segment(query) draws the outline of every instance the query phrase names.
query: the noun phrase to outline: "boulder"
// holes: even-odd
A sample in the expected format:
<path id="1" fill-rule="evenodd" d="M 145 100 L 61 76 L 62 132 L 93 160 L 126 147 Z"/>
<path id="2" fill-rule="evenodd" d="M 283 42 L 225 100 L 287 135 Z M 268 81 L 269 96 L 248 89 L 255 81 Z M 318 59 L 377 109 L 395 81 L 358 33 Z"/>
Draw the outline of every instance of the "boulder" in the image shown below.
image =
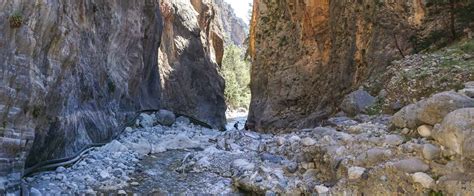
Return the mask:
<path id="1" fill-rule="evenodd" d="M 166 110 L 158 110 L 160 111 L 156 113 L 157 121 L 161 124 L 165 126 L 169 126 L 173 125 L 176 120 L 176 117 L 174 113 L 170 111 Z"/>
<path id="2" fill-rule="evenodd" d="M 434 127 L 433 134 L 433 138 L 437 141 L 442 145 L 447 147 L 457 153 L 462 155 L 463 154 L 469 157 L 474 158 L 474 146 L 467 141 L 473 140 L 470 138 L 474 138 L 474 108 L 465 108 L 456 110 L 448 114 L 444 119 L 441 124 Z"/>
<path id="3" fill-rule="evenodd" d="M 422 154 L 423 152 L 423 157 L 428 160 L 433 160 L 440 157 L 441 150 L 436 146 L 431 144 L 425 144 L 423 147 Z"/>
<path id="4" fill-rule="evenodd" d="M 467 82 L 464 84 L 465 88 L 469 88 L 474 89 L 474 81 L 469 81 L 471 82 Z"/>
<path id="5" fill-rule="evenodd" d="M 474 88 L 467 88 L 462 90 L 459 92 L 471 98 L 474 98 Z"/>
<path id="6" fill-rule="evenodd" d="M 381 148 L 373 148 L 368 150 L 367 149 L 366 157 L 367 161 L 373 163 L 377 163 L 382 161 L 388 158 L 392 154 L 390 150 Z"/>
<path id="7" fill-rule="evenodd" d="M 155 120 L 153 115 L 145 114 L 147 113 L 144 113 L 140 114 L 139 118 L 139 122 L 140 126 L 145 128 L 147 127 L 151 127 L 155 124 L 154 123 Z"/>
<path id="8" fill-rule="evenodd" d="M 160 146 L 168 150 L 181 150 L 188 149 L 197 148 L 201 147 L 201 144 L 197 141 L 191 140 L 188 136 L 184 135 L 179 135 L 172 137 L 168 138 L 165 142 L 161 143 Z"/>
<path id="9" fill-rule="evenodd" d="M 384 143 L 385 145 L 394 146 L 402 144 L 404 142 L 404 138 L 398 135 L 386 135 L 384 141 Z"/>
<path id="10" fill-rule="evenodd" d="M 417 105 L 415 104 L 411 104 L 401 109 L 399 112 L 395 113 L 391 120 L 391 123 L 395 126 L 401 128 L 407 128 L 414 129 L 418 126 L 422 124 L 421 123 L 417 118 L 417 112 L 418 114 Z"/>
<path id="11" fill-rule="evenodd" d="M 105 151 L 113 153 L 114 152 L 121 152 L 128 151 L 128 148 L 124 145 L 118 141 L 117 140 L 113 140 L 113 141 L 103 147 L 102 147 Z"/>
<path id="12" fill-rule="evenodd" d="M 344 112 L 351 116 L 354 116 L 361 113 L 365 113 L 367 108 L 374 104 L 376 100 L 375 97 L 372 96 L 367 92 L 363 90 L 358 90 L 349 94 L 344 98 L 340 107 Z"/>
<path id="13" fill-rule="evenodd" d="M 449 92 L 444 92 L 436 94 L 429 98 L 424 102 L 420 102 L 419 107 L 419 111 L 417 114 L 417 119 L 429 125 L 434 125 L 441 122 L 447 114 L 458 109 L 470 107 L 474 107 L 474 99 L 458 93 L 451 91 L 447 91 Z"/>
<path id="14" fill-rule="evenodd" d="M 429 170 L 429 166 L 419 159 L 415 158 L 408 158 L 410 159 L 406 159 L 398 161 L 392 164 L 395 168 L 401 171 L 409 173 L 422 172 L 428 171 Z"/>
<path id="15" fill-rule="evenodd" d="M 179 124 L 187 125 L 191 123 L 190 119 L 186 117 L 182 116 L 181 116 L 177 118 L 176 119 L 176 123 L 181 123 Z"/>
<path id="16" fill-rule="evenodd" d="M 455 110 L 463 108 L 474 107 L 474 99 L 462 94 L 451 91 L 446 92 L 438 93 L 425 100 L 422 100 L 414 104 L 411 104 L 403 108 L 392 117 L 391 123 L 395 126 L 401 128 L 406 128 L 415 129 L 419 126 L 424 124 L 427 125 L 434 125 L 441 122 L 446 115 L 451 112 Z"/>
<path id="17" fill-rule="evenodd" d="M 141 155 L 146 155 L 152 152 L 152 146 L 148 141 L 144 139 L 140 139 L 137 143 L 127 143 L 127 146 L 132 150 L 136 152 Z"/>

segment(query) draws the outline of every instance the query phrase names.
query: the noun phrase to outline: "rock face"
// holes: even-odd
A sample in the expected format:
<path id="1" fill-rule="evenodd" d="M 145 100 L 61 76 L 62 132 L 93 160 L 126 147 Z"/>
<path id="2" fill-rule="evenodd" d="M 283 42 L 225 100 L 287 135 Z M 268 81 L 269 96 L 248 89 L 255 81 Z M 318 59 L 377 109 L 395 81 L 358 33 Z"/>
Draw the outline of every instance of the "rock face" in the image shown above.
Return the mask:
<path id="1" fill-rule="evenodd" d="M 124 123 L 131 119 L 136 111 L 165 108 L 203 121 L 216 128 L 223 128 L 225 121 L 224 115 L 225 109 L 223 94 L 224 83 L 217 70 L 223 51 L 221 35 L 213 25 L 214 17 L 208 6 L 200 1 L 187 1 L 169 0 L 158 2 L 153 0 L 137 1 L 102 1 L 92 0 L 68 2 L 54 1 L 30 2 L 8 1 L 0 2 L 0 18 L 11 18 L 20 15 L 21 25 L 11 25 L 8 20 L 0 20 L 0 69 L 2 74 L 0 81 L 0 189 L 4 178 L 8 178 L 12 182 L 19 179 L 25 166 L 31 166 L 41 161 L 70 156 L 89 144 L 105 142 L 117 134 Z"/>
<path id="2" fill-rule="evenodd" d="M 266 131 L 290 129 L 300 127 L 314 126 L 317 121 L 335 111 L 343 96 L 361 84 L 370 74 L 379 72 L 385 68 L 389 62 L 411 52 L 411 45 L 408 38 L 414 33 L 410 29 L 420 24 L 425 14 L 424 5 L 421 0 L 403 1 L 339 1 L 319 0 L 303 1 L 295 0 L 273 1 L 254 0 L 253 16 L 251 23 L 249 50 L 253 61 L 251 86 L 252 98 L 248 122 L 260 130 Z"/>
<path id="3" fill-rule="evenodd" d="M 185 114 L 196 119 L 203 121 L 208 124 L 217 129 L 224 129 L 225 119 L 224 82 L 223 78 L 219 75 L 218 70 L 222 61 L 224 50 L 224 44 L 216 16 L 216 10 L 209 1 L 197 0 L 160 0 L 160 7 L 163 17 L 163 35 L 161 39 L 162 43 L 159 49 L 158 57 L 160 63 L 159 70 L 161 77 L 161 94 L 163 107 L 180 114 Z"/>
<path id="4" fill-rule="evenodd" d="M 243 45 L 248 34 L 248 25 L 240 18 L 236 16 L 232 7 L 227 3 L 223 0 L 214 0 L 214 5 L 218 10 L 217 14 L 219 23 L 225 35 L 229 40 L 225 41 L 229 41 L 235 45 L 239 46 L 243 46 Z"/>

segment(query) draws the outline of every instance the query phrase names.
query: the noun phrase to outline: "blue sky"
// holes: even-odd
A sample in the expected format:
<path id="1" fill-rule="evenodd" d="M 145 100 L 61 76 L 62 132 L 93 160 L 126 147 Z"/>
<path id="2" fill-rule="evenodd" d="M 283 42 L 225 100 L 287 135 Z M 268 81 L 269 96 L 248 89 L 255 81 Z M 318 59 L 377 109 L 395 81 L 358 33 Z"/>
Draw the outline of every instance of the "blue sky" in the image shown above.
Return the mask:
<path id="1" fill-rule="evenodd" d="M 254 0 L 224 0 L 232 6 L 237 16 L 241 18 L 247 23 L 250 18 L 249 14 L 248 14 L 251 9 L 252 8 L 248 5 L 254 2 L 252 1 Z"/>

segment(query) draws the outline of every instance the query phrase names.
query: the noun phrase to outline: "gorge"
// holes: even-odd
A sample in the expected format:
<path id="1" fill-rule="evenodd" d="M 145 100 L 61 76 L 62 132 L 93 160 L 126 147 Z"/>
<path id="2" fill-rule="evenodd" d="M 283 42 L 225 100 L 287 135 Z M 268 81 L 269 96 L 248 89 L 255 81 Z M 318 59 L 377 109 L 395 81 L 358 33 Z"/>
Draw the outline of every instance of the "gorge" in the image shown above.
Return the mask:
<path id="1" fill-rule="evenodd" d="M 268 194 L 369 195 L 392 194 L 474 194 L 474 144 L 474 84 L 474 42 L 471 34 L 474 3 L 462 0 L 450 4 L 424 0 L 395 1 L 279 0 L 254 0 L 248 36 L 245 23 L 233 13 L 232 9 L 224 0 L 178 0 L 106 1 L 90 0 L 69 2 L 0 0 L 0 112 L 0 194 L 120 194 Z M 246 49 L 251 63 L 250 77 L 251 101 L 247 120 L 226 128 L 226 110 L 225 83 L 222 72 L 226 46 L 231 44 Z"/>

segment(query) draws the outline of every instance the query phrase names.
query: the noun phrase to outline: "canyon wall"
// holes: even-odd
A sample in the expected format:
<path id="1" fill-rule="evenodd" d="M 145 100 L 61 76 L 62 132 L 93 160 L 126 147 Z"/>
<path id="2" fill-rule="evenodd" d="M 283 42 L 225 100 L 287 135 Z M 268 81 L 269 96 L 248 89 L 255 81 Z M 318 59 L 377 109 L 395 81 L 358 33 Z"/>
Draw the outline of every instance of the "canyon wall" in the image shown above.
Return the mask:
<path id="1" fill-rule="evenodd" d="M 227 42 L 231 43 L 238 46 L 243 46 L 246 39 L 248 35 L 248 25 L 240 18 L 236 15 L 232 7 L 227 3 L 223 0 L 214 0 L 214 5 L 218 10 L 217 14 L 217 18 L 220 27 L 221 27 Z"/>
<path id="2" fill-rule="evenodd" d="M 409 40 L 417 26 L 422 25 L 422 21 L 425 14 L 424 3 L 420 0 L 401 1 L 393 0 L 384 1 L 362 0 L 353 1 L 325 0 L 254 0 L 253 14 L 250 26 L 250 32 L 249 51 L 252 58 L 251 83 L 252 99 L 248 121 L 248 125 L 262 131 L 287 130 L 306 127 L 316 126 L 319 121 L 335 112 L 343 96 L 356 88 L 370 75 L 383 71 L 390 61 L 412 52 L 412 46 Z"/>
<path id="3" fill-rule="evenodd" d="M 70 156 L 76 153 L 89 144 L 105 142 L 120 132 L 125 123 L 131 120 L 137 111 L 143 110 L 165 108 L 190 116 L 207 123 L 217 129 L 223 129 L 225 122 L 225 105 L 223 95 L 224 81 L 218 73 L 218 63 L 223 55 L 222 37 L 218 29 L 212 26 L 213 16 L 207 13 L 206 4 L 196 0 L 168 0 L 159 2 L 155 0 L 133 1 L 122 0 L 114 1 L 87 0 L 83 1 L 27 1 L 13 0 L 0 2 L 0 56 L 0 189 L 17 183 L 25 168 L 42 161 Z M 160 4 L 170 6 L 160 8 Z"/>
<path id="4" fill-rule="evenodd" d="M 185 114 L 192 117 L 200 120 L 212 126 L 217 129 L 224 129 L 225 117 L 224 113 L 226 109 L 224 97 L 224 81 L 218 72 L 224 53 L 224 43 L 221 28 L 218 24 L 216 14 L 216 9 L 211 1 L 205 0 L 160 0 L 160 7 L 163 17 L 163 33 L 158 54 L 159 62 L 159 72 L 162 78 L 161 83 L 161 95 L 164 107 L 181 114 Z"/>

